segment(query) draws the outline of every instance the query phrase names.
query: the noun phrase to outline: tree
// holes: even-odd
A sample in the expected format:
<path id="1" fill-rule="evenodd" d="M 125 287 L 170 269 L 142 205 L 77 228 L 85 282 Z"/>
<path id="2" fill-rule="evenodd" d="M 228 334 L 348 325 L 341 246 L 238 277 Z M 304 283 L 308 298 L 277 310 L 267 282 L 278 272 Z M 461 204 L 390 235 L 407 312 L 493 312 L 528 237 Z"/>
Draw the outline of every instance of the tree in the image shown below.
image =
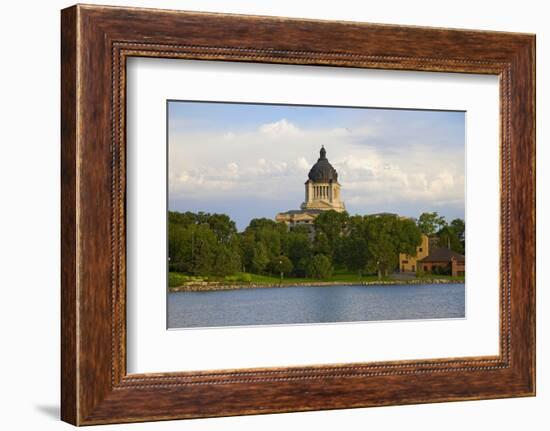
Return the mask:
<path id="1" fill-rule="evenodd" d="M 280 254 L 281 254 L 281 233 L 276 225 L 273 227 L 264 227 L 257 230 L 256 235 L 256 241 L 263 244 L 267 251 L 269 258 L 271 258 Z"/>
<path id="2" fill-rule="evenodd" d="M 225 276 L 233 274 L 239 271 L 241 262 L 239 254 L 234 251 L 229 245 L 221 244 L 217 248 L 214 259 L 214 264 L 212 269 L 212 273 L 216 275 Z"/>
<path id="3" fill-rule="evenodd" d="M 364 273 L 367 269 L 367 264 L 369 255 L 367 242 L 365 236 L 355 235 L 351 235 L 342 240 L 341 257 L 347 270 L 357 272 L 361 278 Z"/>
<path id="4" fill-rule="evenodd" d="M 269 265 L 272 274 L 277 275 L 281 275 L 286 275 L 290 274 L 293 268 L 292 261 L 288 257 L 284 255 L 280 255 L 272 258 Z"/>
<path id="5" fill-rule="evenodd" d="M 367 241 L 369 258 L 367 264 L 367 268 L 376 271 L 380 280 L 382 275 L 387 276 L 389 269 L 397 264 L 398 256 L 397 248 L 395 242 L 395 238 L 392 234 L 397 216 L 385 216 L 366 217 L 368 241 Z"/>
<path id="6" fill-rule="evenodd" d="M 170 271 L 188 272 L 192 272 L 190 231 L 189 227 L 185 227 L 179 224 L 175 224 L 169 224 L 168 235 L 168 245 L 169 267 Z"/>
<path id="7" fill-rule="evenodd" d="M 332 274 L 332 264 L 330 258 L 322 254 L 318 254 L 309 260 L 307 267 L 307 276 L 311 278 L 324 279 L 329 278 Z"/>
<path id="8" fill-rule="evenodd" d="M 228 243 L 231 239 L 237 232 L 236 226 L 234 222 L 225 214 L 208 214 L 205 221 L 216 235 L 218 241 L 224 243 Z"/>
<path id="9" fill-rule="evenodd" d="M 256 219 L 252 219 L 248 226 L 245 230 L 244 234 L 249 234 L 254 236 L 254 241 L 262 243 L 265 247 L 268 254 L 268 258 L 270 259 L 281 254 L 281 245 L 284 241 L 284 237 L 287 233 L 287 226 L 283 223 L 276 223 L 275 221 L 265 218 L 258 218 Z"/>
<path id="10" fill-rule="evenodd" d="M 293 274 L 302 277 L 306 275 L 306 264 L 312 256 L 312 243 L 309 237 L 309 229 L 305 226 L 297 226 L 288 232 L 285 242 L 284 253 L 291 261 L 293 266 Z"/>
<path id="11" fill-rule="evenodd" d="M 458 218 L 451 221 L 450 225 L 453 229 L 456 235 L 462 246 L 462 253 L 464 253 L 465 247 L 465 223 L 463 219 Z"/>
<path id="12" fill-rule="evenodd" d="M 217 243 L 215 234 L 207 224 L 200 224 L 195 227 L 194 232 L 191 232 L 191 252 L 192 272 L 197 275 L 207 275 L 213 272 L 212 271 Z"/>
<path id="13" fill-rule="evenodd" d="M 239 236 L 239 247 L 242 265 L 243 265 L 243 272 L 249 271 L 252 266 L 252 262 L 254 254 L 255 240 L 253 232 L 245 232 Z"/>
<path id="14" fill-rule="evenodd" d="M 382 275 L 387 276 L 389 271 L 397 267 L 399 253 L 403 253 L 414 254 L 416 248 L 421 242 L 421 236 L 420 229 L 416 226 L 412 220 L 388 214 L 388 215 L 365 216 L 368 252 L 367 269 L 374 270 L 378 273 L 380 279 Z"/>
<path id="15" fill-rule="evenodd" d="M 226 214 L 213 214 L 202 212 L 196 213 L 188 212 L 182 213 L 170 211 L 168 215 L 168 248 L 170 260 L 169 270 L 199 275 L 220 274 L 225 274 L 239 269 L 240 261 L 237 232 L 234 222 Z"/>
<path id="16" fill-rule="evenodd" d="M 353 216 L 349 218 L 348 229 L 345 236 L 341 240 L 337 252 L 338 260 L 343 263 L 347 270 L 357 272 L 361 277 L 366 270 L 369 257 L 365 219 L 361 216 Z"/>
<path id="17" fill-rule="evenodd" d="M 437 212 L 426 212 L 421 214 L 418 220 L 418 226 L 423 233 L 429 236 L 436 234 L 440 229 L 447 225 L 447 224 L 443 216 L 439 216 Z"/>
<path id="18" fill-rule="evenodd" d="M 398 244 L 397 242 L 398 253 L 404 253 L 410 255 L 415 255 L 416 253 L 417 246 L 421 244 L 421 236 L 422 232 L 416 224 L 413 219 L 405 218 L 400 218 L 397 223 L 397 236 Z"/>
<path id="19" fill-rule="evenodd" d="M 318 251 L 334 258 L 334 253 L 337 248 L 337 244 L 341 237 L 344 233 L 349 219 L 347 212 L 339 212 L 332 210 L 321 212 L 314 221 L 315 235 L 317 241 L 322 241 L 325 249 Z M 318 236 L 323 239 L 318 240 Z"/>
<path id="20" fill-rule="evenodd" d="M 329 240 L 327 236 L 324 232 L 316 232 L 313 244 L 313 249 L 316 254 L 323 254 L 328 256 L 332 256 L 332 248 Z"/>
<path id="21" fill-rule="evenodd" d="M 171 211 L 169 211 L 168 216 L 169 226 L 180 225 L 178 226 L 187 227 L 193 224 L 196 224 L 197 220 L 196 214 L 189 212 L 182 213 Z"/>
<path id="22" fill-rule="evenodd" d="M 370 216 L 350 215 L 333 211 L 320 212 L 313 226 L 294 226 L 289 230 L 286 225 L 266 218 L 253 219 L 243 233 L 238 233 L 234 223 L 226 214 L 194 213 L 190 212 L 180 213 L 171 211 L 168 215 L 168 236 L 169 270 L 197 275 L 212 275 L 225 276 L 241 270 L 260 274 L 268 272 L 303 277 L 326 278 L 331 274 L 334 265 L 340 265 L 351 271 L 357 271 L 361 277 L 364 273 L 378 273 L 380 277 L 397 267 L 399 253 L 414 254 L 421 240 L 421 230 L 438 233 L 441 243 L 450 244 L 452 249 L 464 253 L 464 220 L 454 219 L 448 227 L 443 218 L 436 213 L 425 213 L 421 215 L 417 225 L 413 220 L 389 214 Z"/>
<path id="23" fill-rule="evenodd" d="M 266 218 L 255 218 L 250 221 L 249 226 L 245 229 L 248 231 L 253 230 L 257 230 L 265 227 L 274 228 L 277 226 L 277 222 L 273 220 Z"/>
<path id="24" fill-rule="evenodd" d="M 448 248 L 460 254 L 464 254 L 464 248 L 463 244 L 453 226 L 449 225 L 442 228 L 438 233 L 438 246 L 441 247 Z"/>
<path id="25" fill-rule="evenodd" d="M 267 250 L 264 244 L 258 241 L 254 246 L 253 250 L 253 254 L 251 264 L 251 268 L 252 272 L 259 274 L 263 273 L 267 266 L 270 260 Z"/>

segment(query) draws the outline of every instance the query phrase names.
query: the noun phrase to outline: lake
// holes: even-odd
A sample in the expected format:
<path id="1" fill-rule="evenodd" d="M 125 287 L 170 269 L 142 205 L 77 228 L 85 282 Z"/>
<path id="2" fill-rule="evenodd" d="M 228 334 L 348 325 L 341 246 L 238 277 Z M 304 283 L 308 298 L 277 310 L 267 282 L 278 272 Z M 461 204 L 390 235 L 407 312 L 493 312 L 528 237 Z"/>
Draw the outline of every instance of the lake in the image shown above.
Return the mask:
<path id="1" fill-rule="evenodd" d="M 373 321 L 414 319 L 465 318 L 465 284 L 425 284 L 427 285 L 343 286 L 324 286 L 320 287 L 308 286 L 277 288 L 256 288 L 220 291 L 196 292 L 176 292 L 168 293 L 168 328 L 181 328 L 257 325 L 342 322 Z"/>

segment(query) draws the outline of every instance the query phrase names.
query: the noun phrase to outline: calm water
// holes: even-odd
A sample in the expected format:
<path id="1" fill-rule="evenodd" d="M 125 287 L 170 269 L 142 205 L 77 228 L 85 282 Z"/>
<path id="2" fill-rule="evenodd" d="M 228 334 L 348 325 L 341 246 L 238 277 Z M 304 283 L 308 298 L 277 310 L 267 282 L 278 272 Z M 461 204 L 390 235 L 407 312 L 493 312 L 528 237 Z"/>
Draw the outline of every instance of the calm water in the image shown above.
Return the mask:
<path id="1" fill-rule="evenodd" d="M 282 324 L 367 321 L 414 319 L 460 318 L 465 316 L 465 291 L 464 284 L 442 284 L 438 285 L 360 286 L 298 287 L 246 289 L 209 292 L 177 292 L 168 294 L 168 328 L 175 328 Z"/>

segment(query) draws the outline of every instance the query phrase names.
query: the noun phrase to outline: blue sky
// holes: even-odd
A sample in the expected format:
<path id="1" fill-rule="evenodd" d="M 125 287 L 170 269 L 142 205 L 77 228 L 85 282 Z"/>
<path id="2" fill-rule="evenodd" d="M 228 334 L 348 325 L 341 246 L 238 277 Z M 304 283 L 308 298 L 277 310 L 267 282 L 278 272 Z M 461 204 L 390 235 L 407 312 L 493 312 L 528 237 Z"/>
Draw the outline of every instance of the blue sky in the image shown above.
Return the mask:
<path id="1" fill-rule="evenodd" d="M 437 211 L 449 220 L 457 217 L 464 218 L 465 180 L 465 112 L 298 106 L 169 101 L 168 105 L 169 179 L 169 210 L 182 211 L 227 212 L 242 230 L 252 218 L 263 217 L 274 218 L 277 212 L 298 209 L 304 198 L 304 185 L 309 169 L 317 160 L 321 145 L 325 146 L 329 160 L 337 170 L 342 188 L 342 197 L 350 214 L 366 214 L 386 211 L 414 217 L 425 211 Z"/>

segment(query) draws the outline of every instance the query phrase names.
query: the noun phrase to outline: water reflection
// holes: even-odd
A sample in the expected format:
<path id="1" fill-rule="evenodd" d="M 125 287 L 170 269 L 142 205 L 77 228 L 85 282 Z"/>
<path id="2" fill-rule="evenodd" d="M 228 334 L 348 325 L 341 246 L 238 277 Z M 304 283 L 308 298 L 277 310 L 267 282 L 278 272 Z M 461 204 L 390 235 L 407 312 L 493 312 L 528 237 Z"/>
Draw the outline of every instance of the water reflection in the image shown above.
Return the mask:
<path id="1" fill-rule="evenodd" d="M 465 317 L 465 290 L 463 284 L 441 284 L 439 285 L 364 286 L 295 287 L 281 288 L 246 289 L 211 292 L 186 292 L 168 293 L 168 328 L 176 328 L 282 324 L 339 322 L 386 320 L 450 318 Z"/>

